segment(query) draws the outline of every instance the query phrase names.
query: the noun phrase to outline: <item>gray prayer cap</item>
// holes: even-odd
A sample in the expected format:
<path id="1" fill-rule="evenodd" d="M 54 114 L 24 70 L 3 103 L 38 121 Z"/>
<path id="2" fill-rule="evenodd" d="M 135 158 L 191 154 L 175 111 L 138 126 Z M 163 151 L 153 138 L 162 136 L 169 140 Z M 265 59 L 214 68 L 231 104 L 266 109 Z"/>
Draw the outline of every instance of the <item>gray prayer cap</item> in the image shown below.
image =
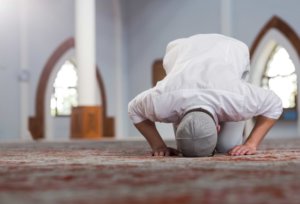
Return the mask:
<path id="1" fill-rule="evenodd" d="M 197 157 L 212 156 L 216 146 L 217 142 L 217 131 L 215 123 L 211 116 L 204 112 L 197 111 L 193 111 L 186 114 L 182 119 L 177 128 L 176 133 L 176 141 L 178 149 L 184 156 L 189 157 Z"/>

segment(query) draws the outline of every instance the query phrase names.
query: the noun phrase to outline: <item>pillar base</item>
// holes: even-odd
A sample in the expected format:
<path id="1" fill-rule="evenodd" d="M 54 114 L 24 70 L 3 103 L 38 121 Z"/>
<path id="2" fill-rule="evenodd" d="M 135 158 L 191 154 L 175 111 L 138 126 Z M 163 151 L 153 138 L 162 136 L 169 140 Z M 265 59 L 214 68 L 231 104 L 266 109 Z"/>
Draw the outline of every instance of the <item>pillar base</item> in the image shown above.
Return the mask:
<path id="1" fill-rule="evenodd" d="M 79 107 L 74 107 L 72 108 L 71 121 L 71 136 L 69 136 L 73 139 L 99 139 L 103 137 L 103 125 L 102 111 L 103 111 L 101 106 L 77 106 Z"/>

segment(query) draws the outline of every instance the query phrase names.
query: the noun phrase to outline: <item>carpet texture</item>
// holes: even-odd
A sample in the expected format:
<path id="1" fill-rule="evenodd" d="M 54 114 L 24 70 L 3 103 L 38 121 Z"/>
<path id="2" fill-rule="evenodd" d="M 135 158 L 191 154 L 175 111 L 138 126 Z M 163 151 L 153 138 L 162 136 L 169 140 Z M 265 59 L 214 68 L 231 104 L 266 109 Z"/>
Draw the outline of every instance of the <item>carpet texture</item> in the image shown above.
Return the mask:
<path id="1" fill-rule="evenodd" d="M 257 155 L 232 157 L 224 155 L 217 155 L 205 158 L 185 158 L 179 157 L 159 158 L 151 157 L 148 145 L 143 141 L 77 141 L 58 143 L 43 142 L 27 143 L 0 143 L 0 203 L 6 203 L 10 204 L 19 203 L 25 204 L 30 203 L 70 203 L 74 204 L 97 203 L 149 203 L 153 204 L 160 203 L 201 203 L 205 204 L 216 203 L 237 203 L 241 204 L 254 203 L 270 203 L 275 204 L 284 203 L 289 204 L 300 203 L 300 140 L 270 140 L 263 143 L 260 148 Z M 169 146 L 175 146 L 174 142 L 169 142 Z"/>

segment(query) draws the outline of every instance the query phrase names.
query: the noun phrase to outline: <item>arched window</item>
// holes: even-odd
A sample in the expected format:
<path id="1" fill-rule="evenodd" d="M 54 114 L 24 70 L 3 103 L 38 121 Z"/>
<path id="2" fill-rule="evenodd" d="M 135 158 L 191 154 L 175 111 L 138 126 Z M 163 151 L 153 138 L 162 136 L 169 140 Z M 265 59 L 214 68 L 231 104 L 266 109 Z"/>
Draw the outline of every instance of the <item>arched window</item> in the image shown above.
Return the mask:
<path id="1" fill-rule="evenodd" d="M 262 79 L 262 86 L 273 91 L 281 98 L 284 110 L 282 117 L 283 120 L 297 120 L 297 107 L 296 109 L 297 103 L 297 76 L 295 71 L 295 66 L 290 57 L 289 54 L 285 48 L 279 45 L 276 45 L 270 55 L 266 63 L 265 67 L 265 71 L 264 75 Z"/>
<path id="2" fill-rule="evenodd" d="M 59 71 L 58 72 L 53 85 L 53 91 L 51 97 L 51 104 L 50 102 L 51 110 L 51 115 L 54 116 L 68 116 L 71 114 L 71 110 L 73 106 L 77 106 L 78 102 L 77 84 L 78 80 L 77 72 L 75 64 L 72 60 L 67 60 L 61 67 Z"/>

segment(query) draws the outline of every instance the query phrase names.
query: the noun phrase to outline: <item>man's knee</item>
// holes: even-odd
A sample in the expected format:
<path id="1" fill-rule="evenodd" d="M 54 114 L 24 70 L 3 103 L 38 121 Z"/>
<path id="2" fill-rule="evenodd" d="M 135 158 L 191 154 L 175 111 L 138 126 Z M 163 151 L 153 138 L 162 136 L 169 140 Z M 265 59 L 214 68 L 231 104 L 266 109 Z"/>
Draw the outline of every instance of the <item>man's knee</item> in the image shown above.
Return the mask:
<path id="1" fill-rule="evenodd" d="M 234 147 L 243 143 L 243 133 L 245 125 L 245 121 L 240 121 L 238 122 L 227 122 L 223 124 L 222 125 L 221 131 L 218 137 L 217 147 L 216 150 L 220 153 L 226 153 Z"/>
<path id="2" fill-rule="evenodd" d="M 241 145 L 243 143 L 243 139 L 242 136 L 238 138 L 236 138 L 236 141 L 224 140 L 223 140 L 220 138 L 217 144 L 216 150 L 218 151 L 216 152 L 222 153 L 226 153 L 232 149 L 234 147 L 238 145 Z"/>

